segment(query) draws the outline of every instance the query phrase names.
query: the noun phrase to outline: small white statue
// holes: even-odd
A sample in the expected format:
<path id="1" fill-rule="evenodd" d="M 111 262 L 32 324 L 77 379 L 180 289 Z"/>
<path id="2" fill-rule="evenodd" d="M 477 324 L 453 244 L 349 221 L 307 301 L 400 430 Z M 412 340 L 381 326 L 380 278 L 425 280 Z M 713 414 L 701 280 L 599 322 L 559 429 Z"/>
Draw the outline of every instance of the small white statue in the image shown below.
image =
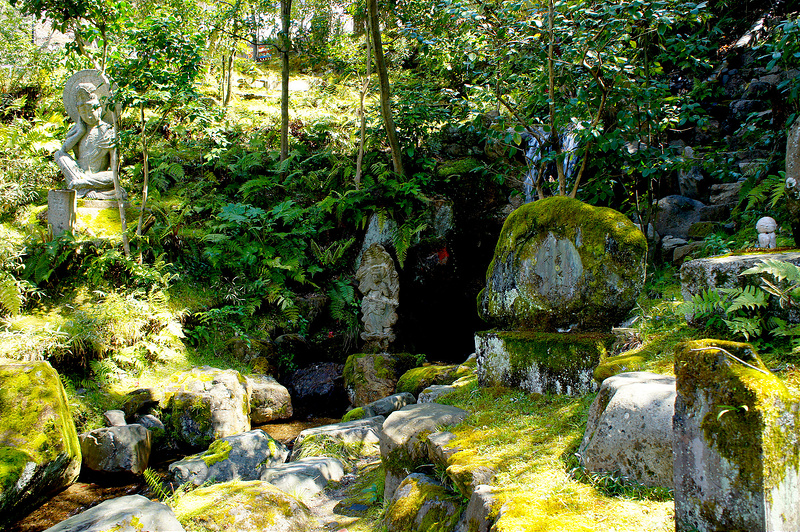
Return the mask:
<path id="1" fill-rule="evenodd" d="M 768 248 L 772 249 L 776 248 L 776 236 L 775 232 L 777 228 L 777 223 L 772 217 L 763 217 L 756 223 L 756 229 L 758 233 L 758 241 L 759 243 L 758 247 L 763 248 Z"/>

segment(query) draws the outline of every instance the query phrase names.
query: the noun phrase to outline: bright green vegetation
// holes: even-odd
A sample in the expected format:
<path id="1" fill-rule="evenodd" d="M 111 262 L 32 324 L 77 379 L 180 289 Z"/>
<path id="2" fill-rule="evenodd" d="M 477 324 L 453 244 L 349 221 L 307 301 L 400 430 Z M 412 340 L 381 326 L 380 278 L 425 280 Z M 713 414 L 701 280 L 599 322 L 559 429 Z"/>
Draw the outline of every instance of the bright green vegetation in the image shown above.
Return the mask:
<path id="1" fill-rule="evenodd" d="M 232 448 L 230 443 L 222 439 L 213 441 L 207 450 L 199 455 L 204 462 L 209 467 L 219 462 L 226 460 L 230 454 Z"/>

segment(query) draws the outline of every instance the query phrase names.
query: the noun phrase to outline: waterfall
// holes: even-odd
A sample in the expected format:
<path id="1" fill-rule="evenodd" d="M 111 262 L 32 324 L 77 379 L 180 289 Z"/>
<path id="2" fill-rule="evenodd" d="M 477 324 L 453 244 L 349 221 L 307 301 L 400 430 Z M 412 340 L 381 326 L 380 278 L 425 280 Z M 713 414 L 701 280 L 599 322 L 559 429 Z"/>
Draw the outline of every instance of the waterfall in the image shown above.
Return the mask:
<path id="1" fill-rule="evenodd" d="M 523 189 L 526 204 L 534 201 L 534 193 L 536 184 L 539 178 L 538 171 L 539 162 L 542 158 L 542 152 L 541 145 L 537 136 L 526 134 L 528 147 L 525 154 L 526 161 L 528 169 L 523 180 Z M 578 158 L 576 153 L 577 143 L 577 139 L 574 133 L 574 129 L 571 128 L 564 131 L 559 137 L 562 149 L 564 174 L 568 181 L 574 174 L 577 167 Z M 537 131 L 545 138 L 547 134 L 540 127 Z M 548 153 L 551 148 L 547 148 Z"/>

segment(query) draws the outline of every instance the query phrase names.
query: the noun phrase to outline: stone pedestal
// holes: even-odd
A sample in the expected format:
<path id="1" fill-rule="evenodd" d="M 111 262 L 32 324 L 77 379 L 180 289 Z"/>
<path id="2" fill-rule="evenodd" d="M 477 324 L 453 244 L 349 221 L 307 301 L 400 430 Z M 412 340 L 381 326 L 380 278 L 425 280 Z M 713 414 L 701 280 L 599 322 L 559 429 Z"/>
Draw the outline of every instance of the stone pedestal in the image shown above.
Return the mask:
<path id="1" fill-rule="evenodd" d="M 701 340 L 684 344 L 675 352 L 675 369 L 677 389 L 673 422 L 674 444 L 675 519 L 677 532 L 708 532 L 729 531 L 772 532 L 800 530 L 800 447 L 798 443 L 799 412 L 797 399 L 765 366 L 749 345 L 715 340 Z"/>
<path id="2" fill-rule="evenodd" d="M 48 193 L 48 223 L 51 227 L 53 236 L 58 236 L 66 231 L 71 232 L 73 231 L 76 219 L 77 203 L 77 194 L 75 190 L 65 190 L 50 190 Z"/>
<path id="3" fill-rule="evenodd" d="M 482 386 L 493 386 L 497 385 L 520 388 L 530 393 L 553 393 L 575 395 L 591 392 L 597 390 L 597 384 L 593 378 L 593 372 L 602 355 L 614 340 L 614 335 L 602 333 L 548 333 L 528 331 L 486 331 L 476 333 L 475 338 L 479 381 Z"/>

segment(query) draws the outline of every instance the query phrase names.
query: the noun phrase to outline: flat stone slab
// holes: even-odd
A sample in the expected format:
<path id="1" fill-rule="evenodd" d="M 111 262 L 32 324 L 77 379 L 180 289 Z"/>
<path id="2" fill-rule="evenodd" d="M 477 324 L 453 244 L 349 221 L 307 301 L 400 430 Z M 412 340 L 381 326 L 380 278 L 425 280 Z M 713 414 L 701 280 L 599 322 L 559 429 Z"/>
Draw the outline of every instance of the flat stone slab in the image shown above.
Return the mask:
<path id="1" fill-rule="evenodd" d="M 112 530 L 118 532 L 185 532 L 170 508 L 164 504 L 152 501 L 140 495 L 131 495 L 105 501 L 49 528 L 44 532 L 104 532 Z"/>
<path id="2" fill-rule="evenodd" d="M 268 468 L 261 474 L 261 480 L 269 483 L 281 490 L 298 498 L 305 498 L 310 497 L 323 490 L 329 481 L 338 482 L 344 474 L 344 466 L 339 459 L 327 457 L 311 457 Z"/>
<path id="3" fill-rule="evenodd" d="M 310 442 L 342 443 L 349 444 L 378 444 L 385 419 L 382 415 L 374 417 L 316 427 L 304 430 L 300 433 L 295 441 L 290 460 L 295 461 L 300 459 L 303 455 L 303 447 L 305 443 Z"/>
<path id="4" fill-rule="evenodd" d="M 151 435 L 148 429 L 138 424 L 107 427 L 93 430 L 80 435 L 81 449 L 84 465 L 94 471 L 106 473 L 122 473 L 141 474 L 147 467 L 151 452 Z"/>

